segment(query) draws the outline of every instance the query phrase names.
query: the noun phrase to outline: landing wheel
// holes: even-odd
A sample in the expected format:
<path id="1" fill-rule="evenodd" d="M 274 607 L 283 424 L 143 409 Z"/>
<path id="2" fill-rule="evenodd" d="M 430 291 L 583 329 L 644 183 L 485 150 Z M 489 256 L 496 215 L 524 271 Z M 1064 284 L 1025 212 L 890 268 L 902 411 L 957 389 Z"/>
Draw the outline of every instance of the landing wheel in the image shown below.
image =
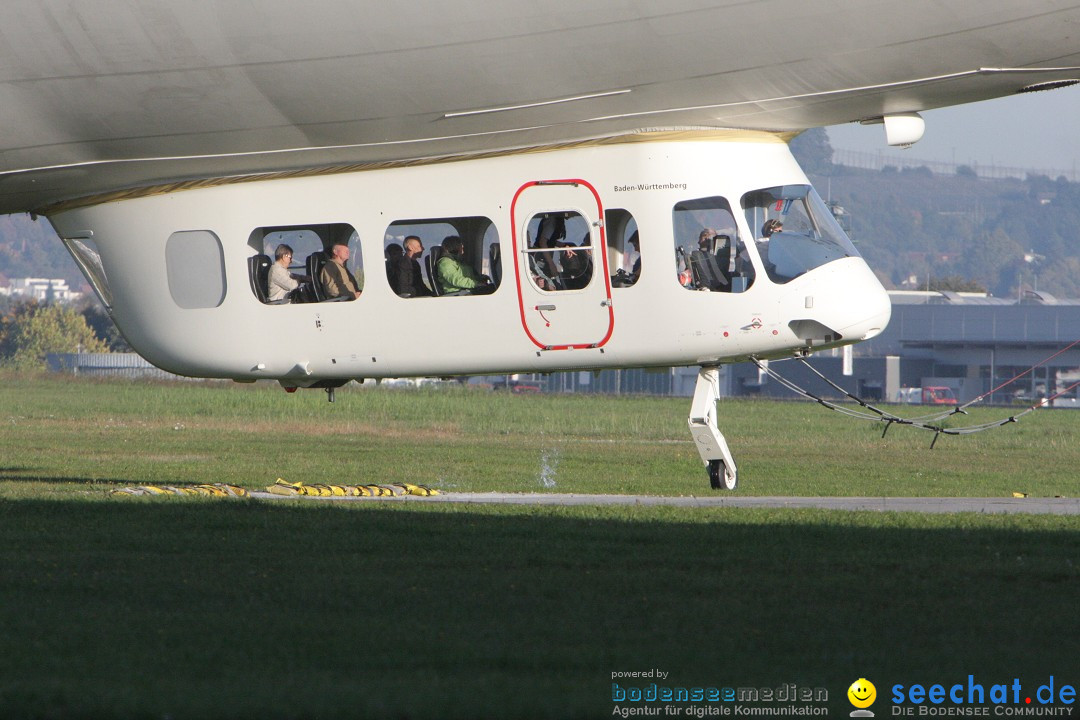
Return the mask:
<path id="1" fill-rule="evenodd" d="M 707 468 L 710 480 L 710 484 L 713 489 L 734 490 L 737 486 L 737 476 L 734 470 L 729 471 L 726 466 L 723 460 L 718 459 L 708 461 Z"/>

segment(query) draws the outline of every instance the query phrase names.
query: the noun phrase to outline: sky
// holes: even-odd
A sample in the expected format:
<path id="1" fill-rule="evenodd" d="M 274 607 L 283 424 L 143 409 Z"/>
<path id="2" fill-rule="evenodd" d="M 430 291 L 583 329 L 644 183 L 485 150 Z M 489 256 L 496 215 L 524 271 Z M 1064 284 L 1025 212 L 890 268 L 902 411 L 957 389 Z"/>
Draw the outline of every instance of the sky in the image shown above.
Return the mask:
<path id="1" fill-rule="evenodd" d="M 909 149 L 891 148 L 885 142 L 883 126 L 850 124 L 832 126 L 827 128 L 832 148 L 890 155 L 908 156 L 924 160 L 961 164 L 996 165 L 1048 171 L 1057 169 L 1075 179 L 1080 171 L 1080 85 L 1069 88 L 1008 97 L 966 105 L 922 112 L 926 127 L 924 137 Z"/>

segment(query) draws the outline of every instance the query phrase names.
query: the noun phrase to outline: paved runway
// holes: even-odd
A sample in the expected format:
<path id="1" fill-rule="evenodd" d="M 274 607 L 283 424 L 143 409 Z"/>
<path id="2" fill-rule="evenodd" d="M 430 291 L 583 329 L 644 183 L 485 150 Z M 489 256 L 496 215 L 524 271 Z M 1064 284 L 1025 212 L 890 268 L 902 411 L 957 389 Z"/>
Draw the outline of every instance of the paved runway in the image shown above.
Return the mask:
<path id="1" fill-rule="evenodd" d="M 872 511 L 942 513 L 968 512 L 990 514 L 1049 514 L 1080 515 L 1080 498 L 957 498 L 935 497 L 767 497 L 719 495 L 681 497 L 638 495 L 602 495 L 539 493 L 449 493 L 428 497 L 405 496 L 399 497 L 337 497 L 283 496 L 262 492 L 253 492 L 252 497 L 271 499 L 306 499 L 339 502 L 404 502 L 538 505 L 594 505 L 598 506 L 621 505 L 733 508 L 810 508 L 851 511 Z"/>

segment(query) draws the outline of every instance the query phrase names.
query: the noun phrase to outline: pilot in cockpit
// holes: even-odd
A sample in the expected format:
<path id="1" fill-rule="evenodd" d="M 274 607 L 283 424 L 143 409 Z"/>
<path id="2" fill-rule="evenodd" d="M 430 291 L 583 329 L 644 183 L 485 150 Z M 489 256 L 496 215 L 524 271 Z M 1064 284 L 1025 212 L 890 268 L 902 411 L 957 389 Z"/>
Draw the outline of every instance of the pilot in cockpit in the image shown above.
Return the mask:
<path id="1" fill-rule="evenodd" d="M 756 245 L 758 252 L 764 266 L 771 274 L 774 268 L 774 266 L 769 259 L 769 248 L 770 240 L 774 234 L 778 233 L 783 231 L 783 224 L 781 220 L 777 219 L 769 219 L 763 225 L 761 231 L 761 237 L 757 240 Z"/>

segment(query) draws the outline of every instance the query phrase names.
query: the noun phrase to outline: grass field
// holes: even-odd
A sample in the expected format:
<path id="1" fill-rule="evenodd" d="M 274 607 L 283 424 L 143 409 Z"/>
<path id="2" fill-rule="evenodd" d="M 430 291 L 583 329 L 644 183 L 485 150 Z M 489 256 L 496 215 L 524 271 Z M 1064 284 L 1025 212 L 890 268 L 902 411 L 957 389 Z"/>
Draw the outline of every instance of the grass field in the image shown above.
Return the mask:
<path id="1" fill-rule="evenodd" d="M 1053 675 L 1059 683 L 1080 681 L 1076 653 L 1080 521 L 1071 517 L 944 515 L 736 509 L 503 507 L 114 497 L 107 490 L 131 484 L 225 482 L 261 489 L 276 479 L 352 482 L 423 482 L 448 490 L 475 490 L 702 494 L 710 492 L 685 426 L 688 399 L 508 396 L 461 390 L 419 392 L 356 388 L 329 405 L 320 392 L 286 395 L 273 387 L 218 384 L 139 384 L 3 375 L 0 400 L 0 718 L 203 718 L 567 718 L 612 716 L 611 673 L 662 668 L 672 686 L 778 687 L 786 683 L 828 688 L 830 715 L 848 714 L 845 689 L 860 676 L 878 684 L 877 717 L 888 715 L 888 689 L 893 683 L 1020 682 L 1030 691 Z M 1077 495 L 1080 413 L 1040 411 L 994 432 L 937 441 L 915 430 L 856 424 L 813 405 L 723 401 L 719 420 L 740 463 L 741 494 L 866 495 Z"/>
<path id="2" fill-rule="evenodd" d="M 148 384 L 6 376 L 0 390 L 2 479 L 36 493 L 105 487 L 111 484 L 230 482 L 249 488 L 265 487 L 278 477 L 313 482 L 420 482 L 448 491 L 546 491 L 685 495 L 711 492 L 687 428 L 688 398 L 515 395 L 453 388 L 421 391 L 358 387 L 339 391 L 332 405 L 319 390 L 286 395 L 274 384 L 243 386 L 227 383 Z M 1077 495 L 1080 460 L 1080 412 L 1041 410 L 1002 428 L 964 437 L 943 436 L 930 451 L 931 433 L 894 426 L 882 440 L 882 425 L 848 419 L 814 404 L 723 400 L 719 405 L 719 422 L 740 468 L 740 493 L 761 495 L 1008 496 L 1017 491 L 1040 496 Z M 973 409 L 969 424 L 1008 416 L 1010 409 Z"/>

